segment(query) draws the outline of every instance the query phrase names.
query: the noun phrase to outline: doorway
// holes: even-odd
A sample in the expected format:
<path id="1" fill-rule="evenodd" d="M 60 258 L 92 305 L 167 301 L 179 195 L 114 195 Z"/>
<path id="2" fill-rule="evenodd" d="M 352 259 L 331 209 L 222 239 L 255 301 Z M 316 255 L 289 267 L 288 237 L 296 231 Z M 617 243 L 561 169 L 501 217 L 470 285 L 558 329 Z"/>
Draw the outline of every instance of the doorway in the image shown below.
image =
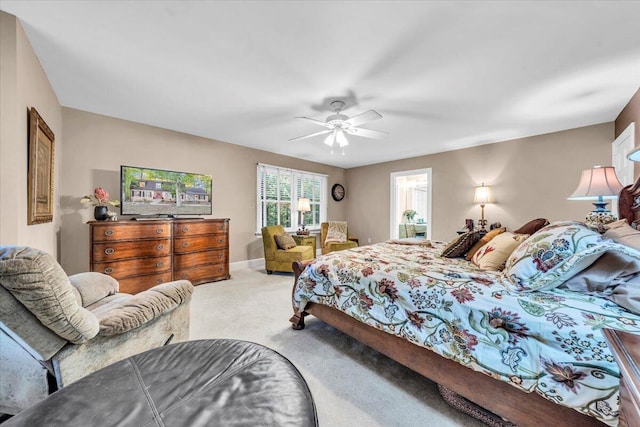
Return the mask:
<path id="1" fill-rule="evenodd" d="M 417 237 L 431 238 L 432 186 L 432 168 L 413 170 L 390 173 L 391 189 L 390 212 L 390 238 L 394 239 L 408 237 L 406 223 L 411 224 L 410 230 L 415 231 Z M 403 214 L 408 211 L 412 211 L 416 213 L 410 219 Z"/>

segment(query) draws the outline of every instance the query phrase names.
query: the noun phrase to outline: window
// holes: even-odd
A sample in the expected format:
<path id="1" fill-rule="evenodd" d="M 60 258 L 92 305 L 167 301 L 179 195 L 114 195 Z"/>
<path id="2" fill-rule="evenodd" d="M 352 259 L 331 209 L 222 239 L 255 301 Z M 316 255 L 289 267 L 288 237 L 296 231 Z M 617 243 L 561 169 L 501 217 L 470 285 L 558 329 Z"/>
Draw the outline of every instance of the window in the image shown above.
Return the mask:
<path id="1" fill-rule="evenodd" d="M 296 210 L 298 198 L 303 197 L 310 198 L 311 212 L 304 214 L 304 222 L 306 227 L 312 229 L 319 229 L 321 222 L 325 221 L 327 208 L 326 194 L 327 176 L 325 175 L 262 164 L 258 164 L 257 169 L 257 232 L 260 233 L 263 226 L 274 225 L 282 225 L 289 232 L 295 231 L 301 223 L 301 214 Z"/>

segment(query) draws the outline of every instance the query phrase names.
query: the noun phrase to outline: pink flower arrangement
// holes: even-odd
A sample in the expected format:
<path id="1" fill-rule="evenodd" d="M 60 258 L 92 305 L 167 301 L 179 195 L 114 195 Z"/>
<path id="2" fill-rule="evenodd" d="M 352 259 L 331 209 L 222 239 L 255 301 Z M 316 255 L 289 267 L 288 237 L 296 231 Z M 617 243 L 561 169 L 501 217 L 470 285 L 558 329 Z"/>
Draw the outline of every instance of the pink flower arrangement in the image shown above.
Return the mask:
<path id="1" fill-rule="evenodd" d="M 86 203 L 90 203 L 95 206 L 104 206 L 107 204 L 114 206 L 119 206 L 120 202 L 117 200 L 110 200 L 108 191 L 107 193 L 102 187 L 98 187 L 94 189 L 94 195 L 87 195 L 82 198 L 80 202 Z"/>

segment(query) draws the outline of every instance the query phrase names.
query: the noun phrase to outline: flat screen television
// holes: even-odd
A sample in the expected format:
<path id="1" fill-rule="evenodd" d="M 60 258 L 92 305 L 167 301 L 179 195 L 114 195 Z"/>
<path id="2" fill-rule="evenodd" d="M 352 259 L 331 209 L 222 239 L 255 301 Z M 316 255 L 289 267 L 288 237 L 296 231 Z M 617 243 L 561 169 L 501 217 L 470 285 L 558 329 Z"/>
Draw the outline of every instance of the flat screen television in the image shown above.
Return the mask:
<path id="1" fill-rule="evenodd" d="M 121 215 L 151 216 L 212 215 L 212 176 L 208 175 L 123 165 L 121 169 Z"/>

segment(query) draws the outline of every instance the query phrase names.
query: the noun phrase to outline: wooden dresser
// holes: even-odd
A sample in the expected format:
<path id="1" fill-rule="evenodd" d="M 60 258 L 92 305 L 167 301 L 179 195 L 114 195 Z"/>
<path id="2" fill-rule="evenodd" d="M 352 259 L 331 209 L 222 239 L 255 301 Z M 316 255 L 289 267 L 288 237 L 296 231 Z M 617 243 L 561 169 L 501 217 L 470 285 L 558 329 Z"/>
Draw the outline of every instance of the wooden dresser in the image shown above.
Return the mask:
<path id="1" fill-rule="evenodd" d="M 633 334 L 610 329 L 603 329 L 603 334 L 616 361 L 620 369 L 620 414 L 619 427 L 625 427 L 640 426 L 640 335 Z"/>
<path id="2" fill-rule="evenodd" d="M 199 219 L 194 220 L 125 221 L 115 222 L 90 222 L 90 270 L 105 273 L 117 279 L 120 283 L 120 292 L 137 293 L 159 284 L 173 280 L 184 279 L 190 280 L 194 285 L 229 278 L 228 243 L 229 219 Z"/>
<path id="3" fill-rule="evenodd" d="M 174 250 L 174 280 L 183 279 L 190 280 L 193 284 L 197 284 L 229 278 L 229 268 L 228 219 L 198 221 L 188 220 L 177 220 L 173 222 Z"/>

